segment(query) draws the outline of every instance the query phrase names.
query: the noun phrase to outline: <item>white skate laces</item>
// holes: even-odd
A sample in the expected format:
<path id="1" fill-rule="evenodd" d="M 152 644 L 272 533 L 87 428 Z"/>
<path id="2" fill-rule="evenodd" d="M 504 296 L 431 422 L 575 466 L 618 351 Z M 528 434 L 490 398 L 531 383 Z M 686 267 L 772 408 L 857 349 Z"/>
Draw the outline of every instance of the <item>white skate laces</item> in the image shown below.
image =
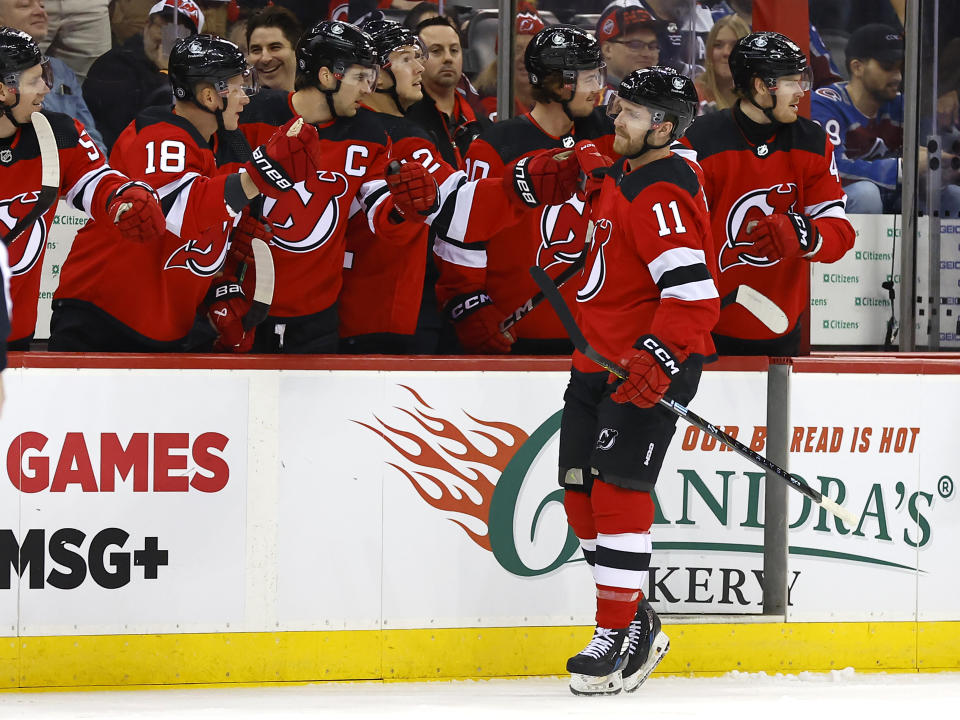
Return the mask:
<path id="1" fill-rule="evenodd" d="M 615 630 L 605 628 L 601 627 L 597 627 L 591 640 L 586 647 L 580 654 L 589 656 L 595 659 L 598 659 L 607 654 L 617 640 L 617 634 Z"/>

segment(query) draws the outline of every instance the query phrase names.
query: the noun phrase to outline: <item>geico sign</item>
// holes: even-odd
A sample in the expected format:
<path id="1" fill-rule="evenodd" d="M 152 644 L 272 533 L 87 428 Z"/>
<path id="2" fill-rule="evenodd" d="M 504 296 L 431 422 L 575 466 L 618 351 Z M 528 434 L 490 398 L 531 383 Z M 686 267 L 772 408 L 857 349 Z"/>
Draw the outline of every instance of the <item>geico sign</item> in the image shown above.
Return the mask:
<path id="1" fill-rule="evenodd" d="M 123 483 L 132 475 L 133 492 L 187 492 L 190 488 L 209 493 L 221 491 L 229 480 L 229 467 L 222 455 L 229 441 L 225 435 L 214 432 L 199 433 L 192 441 L 188 433 L 134 433 L 125 445 L 116 433 L 102 433 L 93 440 L 99 447 L 99 463 L 94 466 L 87 437 L 81 432 L 67 432 L 61 443 L 51 443 L 49 438 L 40 432 L 23 432 L 14 438 L 7 451 L 7 474 L 14 487 L 27 494 L 44 491 L 63 492 L 70 485 L 77 485 L 85 492 L 114 492 L 117 474 Z M 195 471 L 186 473 L 188 465 Z"/>

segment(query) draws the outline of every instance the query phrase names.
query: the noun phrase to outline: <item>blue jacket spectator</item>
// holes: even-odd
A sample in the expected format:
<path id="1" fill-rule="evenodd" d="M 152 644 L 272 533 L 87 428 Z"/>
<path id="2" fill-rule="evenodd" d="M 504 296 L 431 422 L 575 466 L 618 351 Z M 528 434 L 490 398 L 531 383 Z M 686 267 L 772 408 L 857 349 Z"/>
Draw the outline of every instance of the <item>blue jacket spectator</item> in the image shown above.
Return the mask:
<path id="1" fill-rule="evenodd" d="M 106 150 L 106 146 L 82 94 L 81 83 L 75 74 L 66 63 L 55 57 L 48 57 L 54 81 L 53 88 L 44 99 L 43 105 L 45 109 L 66 114 L 81 121 L 90 136 L 102 150 Z"/>

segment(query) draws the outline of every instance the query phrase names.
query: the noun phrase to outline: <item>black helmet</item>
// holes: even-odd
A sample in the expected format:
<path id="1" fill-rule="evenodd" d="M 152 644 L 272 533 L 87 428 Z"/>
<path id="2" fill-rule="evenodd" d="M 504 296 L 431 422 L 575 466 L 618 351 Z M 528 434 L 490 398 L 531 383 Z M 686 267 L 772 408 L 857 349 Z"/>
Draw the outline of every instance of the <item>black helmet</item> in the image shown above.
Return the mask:
<path id="1" fill-rule="evenodd" d="M 729 57 L 729 63 L 735 88 L 743 93 L 748 97 L 752 96 L 751 82 L 753 77 L 758 76 L 770 87 L 775 87 L 777 78 L 785 75 L 798 74 L 809 74 L 807 59 L 800 47 L 786 36 L 775 32 L 765 31 L 752 33 L 738 40 Z"/>
<path id="2" fill-rule="evenodd" d="M 171 50 L 168 67 L 170 81 L 177 101 L 194 99 L 194 89 L 198 83 L 210 83 L 219 92 L 226 90 L 228 80 L 239 75 L 244 76 L 252 76 L 252 71 L 248 66 L 244 55 L 238 46 L 227 40 L 208 34 L 201 34 L 179 39 Z M 249 94 L 256 90 L 245 88 Z M 256 88 L 253 83 L 249 88 Z"/>
<path id="3" fill-rule="evenodd" d="M 351 24 L 338 21 L 321 21 L 301 36 L 296 49 L 298 87 L 304 80 L 309 87 L 317 84 L 317 72 L 324 67 L 329 68 L 334 75 L 343 76 L 350 65 L 373 67 L 378 64 L 378 53 L 370 35 Z"/>
<path id="4" fill-rule="evenodd" d="M 380 19 L 371 19 L 361 25 L 361 30 L 368 34 L 371 38 L 378 54 L 378 61 L 382 69 L 390 65 L 390 55 L 393 51 L 405 47 L 423 47 L 421 42 L 416 34 L 396 21 Z"/>
<path id="5" fill-rule="evenodd" d="M 562 72 L 564 85 L 574 84 L 577 71 L 596 69 L 603 65 L 599 43 L 591 35 L 581 28 L 570 25 L 553 25 L 545 28 L 537 33 L 532 39 L 525 50 L 524 61 L 532 87 L 541 88 L 549 73 Z"/>
<path id="6" fill-rule="evenodd" d="M 20 73 L 44 62 L 39 46 L 27 33 L 8 27 L 0 27 L 0 79 L 5 84 L 12 86 L 16 85 Z"/>
<path id="7" fill-rule="evenodd" d="M 671 142 L 681 138 L 696 117 L 699 100 L 693 81 L 669 67 L 654 66 L 646 69 L 633 70 L 620 84 L 617 92 L 618 98 L 637 104 L 645 106 L 661 113 L 658 118 L 655 113 L 651 121 L 655 124 L 662 122 L 667 114 L 676 116 L 675 125 L 670 137 Z"/>

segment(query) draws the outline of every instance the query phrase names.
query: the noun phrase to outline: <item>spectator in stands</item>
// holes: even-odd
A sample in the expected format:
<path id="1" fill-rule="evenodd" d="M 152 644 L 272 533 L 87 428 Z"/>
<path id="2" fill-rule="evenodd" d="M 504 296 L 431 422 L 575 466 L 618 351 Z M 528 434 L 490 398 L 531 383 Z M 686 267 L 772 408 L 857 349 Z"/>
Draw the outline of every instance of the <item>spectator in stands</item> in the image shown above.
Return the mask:
<path id="1" fill-rule="evenodd" d="M 108 6 L 110 0 L 44 0 L 44 6 L 49 18 L 49 25 L 45 55 L 58 57 L 71 67 L 82 82 L 95 59 L 110 50 L 112 46 L 110 20 Z"/>
<path id="2" fill-rule="evenodd" d="M 114 47 L 122 46 L 129 38 L 141 33 L 147 20 L 151 8 L 157 0 L 111 0 L 109 8 L 112 37 Z"/>
<path id="3" fill-rule="evenodd" d="M 518 15 L 516 19 L 514 51 L 513 55 L 515 115 L 521 115 L 529 111 L 535 103 L 527 71 L 524 62 L 524 54 L 533 36 L 546 26 L 534 7 L 522 1 L 518 6 Z M 498 65 L 495 59 L 477 75 L 475 82 L 483 106 L 492 121 L 496 118 L 497 101 Z"/>
<path id="4" fill-rule="evenodd" d="M 462 78 L 463 55 L 459 33 L 447 17 L 434 16 L 423 21 L 418 25 L 418 35 L 427 52 L 423 62 L 424 68 L 422 79 L 423 98 L 407 110 L 406 117 L 414 122 L 428 133 L 445 161 L 455 168 L 465 170 L 463 159 L 470 143 L 488 123 L 484 113 L 477 113 L 470 103 L 467 90 L 459 88 Z"/>
<path id="5" fill-rule="evenodd" d="M 602 56 L 606 65 L 607 81 L 601 104 L 607 105 L 612 94 L 616 92 L 621 80 L 635 70 L 648 68 L 658 64 L 660 55 L 660 41 L 658 35 L 663 28 L 646 9 L 635 5 L 615 4 L 608 7 L 599 18 L 595 35 L 600 44 Z"/>
<path id="6" fill-rule="evenodd" d="M 295 49 L 302 30 L 295 16 L 287 8 L 272 6 L 268 7 L 249 18 L 246 25 L 247 62 L 256 68 L 260 84 L 263 87 L 293 92 L 296 67 Z"/>
<path id="7" fill-rule="evenodd" d="M 733 79 L 728 61 L 731 52 L 738 39 L 750 34 L 750 28 L 738 15 L 732 14 L 721 18 L 715 23 L 707 37 L 706 71 L 694 79 L 700 100 L 699 114 L 729 108 L 733 106 L 737 98 L 733 84 Z"/>
<path id="8" fill-rule="evenodd" d="M 850 80 L 819 89 L 814 93 L 811 106 L 812 116 L 824 129 L 836 147 L 835 153 L 836 165 L 847 196 L 847 213 L 895 213 L 900 211 L 901 154 L 903 141 L 903 97 L 900 92 L 904 51 L 902 35 L 895 29 L 881 24 L 869 24 L 858 29 L 851 36 L 846 48 L 846 59 Z M 943 153 L 941 178 L 943 188 L 940 199 L 941 211 L 949 217 L 957 217 L 960 210 L 960 188 L 955 184 L 960 177 L 950 162 L 951 156 Z M 920 168 L 926 168 L 925 148 L 921 148 Z"/>
<path id="9" fill-rule="evenodd" d="M 103 149 L 104 143 L 81 93 L 81 84 L 72 70 L 60 58 L 53 57 L 48 58 L 53 81 L 52 89 L 44 98 L 44 109 L 66 114 L 81 121 L 92 139 Z M 27 33 L 39 44 L 43 43 L 48 31 L 48 19 L 42 0 L 0 0 L 0 25 L 10 27 Z"/>
<path id="10" fill-rule="evenodd" d="M 410 9 L 403 21 L 403 25 L 408 29 L 416 31 L 420 23 L 430 18 L 440 16 L 439 7 L 435 2 L 419 2 Z"/>
<path id="11" fill-rule="evenodd" d="M 811 22 L 809 29 L 809 45 L 810 65 L 813 75 L 813 87 L 818 88 L 842 80 L 839 70 L 834 63 L 825 44 L 816 29 Z M 748 27 L 752 28 L 752 14 L 753 0 L 721 0 L 721 2 L 714 4 L 711 11 L 715 22 L 721 18 L 731 14 L 736 14 L 746 23 Z"/>
<path id="12" fill-rule="evenodd" d="M 615 7 L 627 8 L 638 7 L 647 11 L 655 21 L 659 21 L 663 30 L 660 36 L 661 45 L 659 57 L 659 64 L 671 67 L 691 78 L 702 71 L 705 60 L 705 39 L 714 21 L 709 10 L 694 0 L 615 0 L 606 7 L 605 14 Z"/>
<path id="13" fill-rule="evenodd" d="M 132 37 L 120 48 L 111 50 L 102 56 L 91 66 L 89 75 L 83 86 L 83 95 L 109 152 L 119 135 L 141 110 L 152 105 L 171 103 L 170 86 L 165 72 L 170 48 L 175 38 L 172 32 L 174 5 L 179 8 L 177 35 L 184 36 L 202 31 L 204 20 L 203 11 L 191 0 L 162 0 L 153 6 L 142 34 Z"/>

